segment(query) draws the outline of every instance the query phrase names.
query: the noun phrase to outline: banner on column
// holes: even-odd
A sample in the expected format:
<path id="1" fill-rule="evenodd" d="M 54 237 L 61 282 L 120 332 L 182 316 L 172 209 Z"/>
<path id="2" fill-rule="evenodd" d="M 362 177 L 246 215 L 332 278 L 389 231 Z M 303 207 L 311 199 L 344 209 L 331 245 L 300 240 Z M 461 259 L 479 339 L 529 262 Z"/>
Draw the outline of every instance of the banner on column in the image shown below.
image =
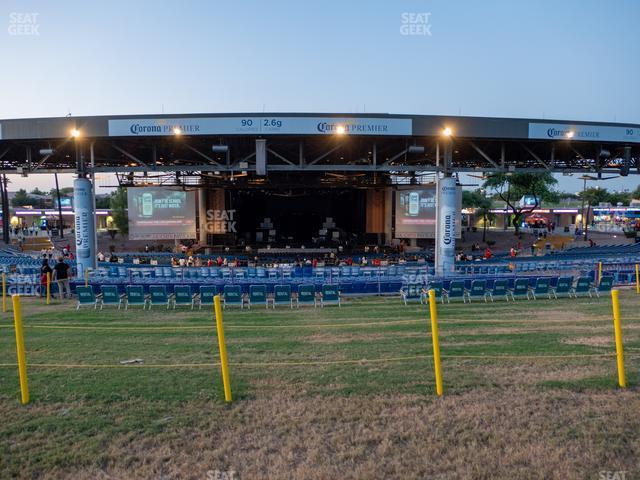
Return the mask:
<path id="1" fill-rule="evenodd" d="M 93 209 L 92 189 L 92 185 L 90 180 L 86 178 L 77 178 L 74 183 L 75 234 L 76 258 L 79 274 L 83 274 L 85 268 L 95 268 L 95 213 Z"/>
<path id="2" fill-rule="evenodd" d="M 436 274 L 439 276 L 446 276 L 454 271 L 455 263 L 455 249 L 456 229 L 458 213 L 458 194 L 459 190 L 456 186 L 456 178 L 448 177 L 439 180 L 437 186 L 437 197 L 438 219 L 436 245 Z"/>

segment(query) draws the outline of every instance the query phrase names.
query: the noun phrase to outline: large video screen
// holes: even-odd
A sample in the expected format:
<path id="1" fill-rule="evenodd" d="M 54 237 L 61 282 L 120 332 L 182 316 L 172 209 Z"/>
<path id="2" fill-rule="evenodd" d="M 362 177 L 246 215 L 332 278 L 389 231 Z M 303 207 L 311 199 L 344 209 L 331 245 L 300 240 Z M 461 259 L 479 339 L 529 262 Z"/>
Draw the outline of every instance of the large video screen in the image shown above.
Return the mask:
<path id="1" fill-rule="evenodd" d="M 184 239 L 196 239 L 196 195 L 194 191 L 188 192 L 157 187 L 128 188 L 129 239 L 135 240 Z"/>
<path id="2" fill-rule="evenodd" d="M 417 188 L 401 189 L 396 191 L 395 214 L 395 238 L 435 238 L 436 228 L 436 201 L 437 193 L 436 184 Z M 456 229 L 457 237 L 460 237 L 461 215 L 456 218 Z M 461 190 L 458 186 L 458 211 L 461 211 Z"/>

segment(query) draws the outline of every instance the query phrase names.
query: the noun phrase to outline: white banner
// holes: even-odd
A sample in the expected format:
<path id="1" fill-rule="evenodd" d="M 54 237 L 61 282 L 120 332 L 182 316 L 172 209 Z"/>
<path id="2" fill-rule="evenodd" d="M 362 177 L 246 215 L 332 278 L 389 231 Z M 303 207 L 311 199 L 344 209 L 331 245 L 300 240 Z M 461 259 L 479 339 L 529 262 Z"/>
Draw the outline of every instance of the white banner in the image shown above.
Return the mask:
<path id="1" fill-rule="evenodd" d="M 617 126 L 580 125 L 553 123 L 529 123 L 529 130 L 528 135 L 530 139 L 570 139 L 580 141 L 601 141 L 624 142 L 640 142 L 640 128 Z"/>
<path id="2" fill-rule="evenodd" d="M 355 135 L 399 136 L 412 135 L 412 119 L 326 117 L 281 117 L 275 116 L 239 117 L 166 118 L 162 119 L 152 118 L 115 119 L 108 122 L 109 136 L 170 136 L 178 132 L 187 135 L 263 135 L 267 134 L 304 135 L 332 135 L 336 134 Z"/>

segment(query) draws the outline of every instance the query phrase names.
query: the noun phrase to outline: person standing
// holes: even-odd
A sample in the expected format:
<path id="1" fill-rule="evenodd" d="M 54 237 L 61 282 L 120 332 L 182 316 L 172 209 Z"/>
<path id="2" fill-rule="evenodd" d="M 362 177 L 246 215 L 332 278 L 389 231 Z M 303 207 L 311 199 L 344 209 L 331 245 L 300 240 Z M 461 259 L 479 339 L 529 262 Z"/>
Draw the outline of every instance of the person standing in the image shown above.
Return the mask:
<path id="1" fill-rule="evenodd" d="M 71 297 L 70 285 L 69 280 L 69 265 L 64 262 L 64 257 L 58 257 L 58 262 L 53 268 L 53 277 L 57 284 L 58 288 L 59 295 L 60 301 L 67 296 Z"/>
<path id="2" fill-rule="evenodd" d="M 52 270 L 49 264 L 48 259 L 44 256 L 41 267 L 40 272 L 40 284 L 41 288 L 40 291 L 42 297 L 46 294 L 47 278 L 47 274 L 51 274 Z"/>

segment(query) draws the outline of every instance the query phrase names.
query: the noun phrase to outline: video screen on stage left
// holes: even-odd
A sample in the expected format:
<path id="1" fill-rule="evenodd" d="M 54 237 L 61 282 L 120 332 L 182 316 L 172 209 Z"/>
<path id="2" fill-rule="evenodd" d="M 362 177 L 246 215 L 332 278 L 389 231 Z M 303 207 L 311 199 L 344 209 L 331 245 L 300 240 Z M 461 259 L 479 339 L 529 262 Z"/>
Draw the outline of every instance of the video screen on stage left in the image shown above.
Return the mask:
<path id="1" fill-rule="evenodd" d="M 396 238 L 435 238 L 436 218 L 436 189 L 435 186 L 415 189 L 404 189 L 396 191 L 395 226 L 395 234 Z"/>
<path id="2" fill-rule="evenodd" d="M 129 239 L 134 240 L 196 239 L 196 192 L 176 190 L 159 187 L 138 187 L 128 189 Z"/>

